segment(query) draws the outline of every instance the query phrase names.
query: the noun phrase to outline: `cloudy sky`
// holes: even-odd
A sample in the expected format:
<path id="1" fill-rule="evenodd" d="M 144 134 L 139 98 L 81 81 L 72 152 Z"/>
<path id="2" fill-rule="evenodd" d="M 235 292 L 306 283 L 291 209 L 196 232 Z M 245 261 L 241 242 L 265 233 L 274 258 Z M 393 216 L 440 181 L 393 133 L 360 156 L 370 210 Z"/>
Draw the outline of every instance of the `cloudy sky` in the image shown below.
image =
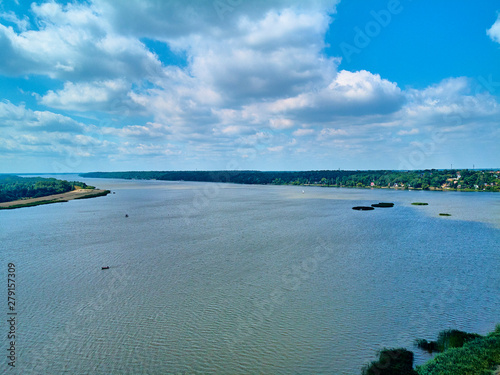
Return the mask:
<path id="1" fill-rule="evenodd" d="M 500 168 L 500 3 L 496 0 L 369 0 L 163 0 L 124 0 L 48 1 L 0 0 L 0 172 L 60 172 L 134 170 L 204 170 L 237 169 L 279 170 L 340 169 L 410 169 L 433 168 Z"/>

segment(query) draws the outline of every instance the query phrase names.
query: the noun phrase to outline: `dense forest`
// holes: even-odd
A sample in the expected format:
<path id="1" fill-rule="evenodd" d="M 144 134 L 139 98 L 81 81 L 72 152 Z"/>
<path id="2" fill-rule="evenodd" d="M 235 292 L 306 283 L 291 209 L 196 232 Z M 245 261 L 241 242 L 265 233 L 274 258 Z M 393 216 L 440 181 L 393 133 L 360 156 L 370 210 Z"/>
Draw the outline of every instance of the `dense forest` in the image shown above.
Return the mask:
<path id="1" fill-rule="evenodd" d="M 82 182 L 60 180 L 53 178 L 29 177 L 21 177 L 13 175 L 0 175 L 0 202 L 8 202 L 21 199 L 32 198 L 36 198 L 56 194 L 64 193 L 78 188 L 89 189 L 94 188 Z"/>
<path id="2" fill-rule="evenodd" d="M 433 170 L 407 171 L 392 171 L 388 170 L 368 171 L 344 171 L 338 170 L 304 171 L 289 172 L 285 171 L 161 171 L 99 172 L 87 173 L 80 175 L 84 177 L 134 179 L 150 179 L 176 181 L 226 182 L 243 184 L 312 185 L 340 187 L 374 187 L 383 188 L 387 187 L 403 189 L 485 191 L 500 191 L 500 171 L 486 170 Z"/>

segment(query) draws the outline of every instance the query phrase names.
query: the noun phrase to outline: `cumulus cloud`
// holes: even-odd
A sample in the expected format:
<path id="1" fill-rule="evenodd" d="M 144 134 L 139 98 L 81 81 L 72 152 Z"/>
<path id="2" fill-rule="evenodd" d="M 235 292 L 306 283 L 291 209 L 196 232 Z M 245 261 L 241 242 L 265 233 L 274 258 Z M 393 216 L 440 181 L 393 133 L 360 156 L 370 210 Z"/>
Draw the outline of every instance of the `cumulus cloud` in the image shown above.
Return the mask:
<path id="1" fill-rule="evenodd" d="M 464 77 L 446 79 L 439 83 L 430 86 L 422 90 L 409 90 L 406 94 L 408 103 L 404 109 L 404 113 L 408 120 L 416 123 L 431 124 L 437 126 L 453 123 L 457 123 L 461 124 L 475 121 L 481 118 L 488 118 L 496 115 L 500 109 L 498 102 L 494 97 L 486 92 L 482 93 L 475 93 L 472 88 L 474 86 L 472 80 Z"/>
<path id="2" fill-rule="evenodd" d="M 44 131 L 70 133 L 76 133 L 85 131 L 85 125 L 76 121 L 69 117 L 59 114 L 47 111 L 34 111 L 26 108 L 24 104 L 17 106 L 8 101 L 0 102 L 0 114 L 1 126 L 29 131 Z"/>
<path id="3" fill-rule="evenodd" d="M 24 16 L 22 19 L 17 16 L 14 12 L 10 11 L 11 12 L 4 12 L 0 13 L 0 19 L 2 19 L 14 25 L 21 31 L 25 31 L 28 29 L 29 25 L 29 20 L 27 16 Z"/>
<path id="4" fill-rule="evenodd" d="M 198 1 L 92 0 L 78 3 L 36 2 L 31 6 L 30 17 L 21 18 L 12 13 L 0 13 L 0 74 L 19 77 L 40 75 L 53 79 L 45 92 L 35 92 L 40 110 L 33 110 L 20 103 L 0 102 L 1 149 L 67 153 L 73 148 L 84 158 L 100 153 L 114 160 L 140 160 L 180 158 L 210 162 L 238 158 L 251 162 L 271 157 L 285 153 L 300 165 L 304 153 L 329 165 L 331 155 L 360 155 L 369 150 L 383 156 L 387 149 L 411 140 L 422 142 L 437 128 L 451 135 L 459 132 L 463 135 L 479 128 L 490 135 L 500 111 L 497 99 L 491 95 L 474 89 L 474 82 L 466 78 L 451 78 L 422 89 L 404 89 L 376 72 L 339 70 L 340 59 L 325 55 L 325 36 L 330 27 L 338 0 L 313 0 Z M 113 121 L 84 124 L 74 119 L 81 115 L 93 119 L 107 114 Z M 490 37 L 499 43 L 499 20 L 487 31 Z M 185 64 L 173 65 L 167 54 L 179 54 Z M 157 51 L 145 39 L 156 42 Z"/>
<path id="5" fill-rule="evenodd" d="M 111 80 L 88 82 L 65 82 L 63 89 L 55 91 L 49 90 L 40 100 L 41 103 L 50 107 L 78 111 L 94 111 L 98 110 L 111 112 L 116 110 L 122 111 L 133 108 L 138 110 L 141 106 L 130 93 L 131 85 L 123 79 L 117 79 Z"/>
<path id="6" fill-rule="evenodd" d="M 31 9 L 36 21 L 37 29 L 25 30 L 18 33 L 10 26 L 0 25 L 0 47 L 3 56 L 0 62 L 0 73 L 7 75 L 37 74 L 46 75 L 52 78 L 77 80 L 100 79 L 107 79 L 125 76 L 136 79 L 141 79 L 145 76 L 152 75 L 162 67 L 155 55 L 149 51 L 139 40 L 114 33 L 106 19 L 102 18 L 97 9 L 86 4 L 70 4 L 64 5 L 50 2 L 38 5 L 33 3 Z"/>
<path id="7" fill-rule="evenodd" d="M 251 21 L 258 21 L 271 11 L 293 8 L 300 12 L 320 11 L 330 14 L 335 12 L 335 7 L 340 0 L 313 0 L 306 2 L 295 0 L 281 0 L 223 1 L 217 0 L 211 1 L 186 0 L 182 2 L 166 1 L 153 1 L 133 0 L 117 2 L 112 0 L 94 0 L 93 3 L 120 33 L 145 37 L 158 38 L 164 40 L 173 40 L 192 35 L 215 36 L 223 36 L 225 32 L 235 31 L 233 30 L 243 16 Z"/>
<path id="8" fill-rule="evenodd" d="M 498 43 L 500 43 L 500 13 L 495 23 L 493 24 L 491 28 L 487 30 L 487 33 L 492 40 Z"/>

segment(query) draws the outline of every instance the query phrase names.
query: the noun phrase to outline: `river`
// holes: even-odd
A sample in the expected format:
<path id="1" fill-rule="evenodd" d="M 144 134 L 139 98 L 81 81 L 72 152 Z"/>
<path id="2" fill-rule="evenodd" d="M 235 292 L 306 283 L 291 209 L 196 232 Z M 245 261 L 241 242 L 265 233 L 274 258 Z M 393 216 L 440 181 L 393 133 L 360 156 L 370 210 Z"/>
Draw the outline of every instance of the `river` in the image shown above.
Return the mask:
<path id="1" fill-rule="evenodd" d="M 412 345 L 416 338 L 435 339 L 440 330 L 452 328 L 485 334 L 493 330 L 500 319 L 500 194 L 490 193 L 433 192 L 282 186 L 264 186 L 185 182 L 86 179 L 75 176 L 57 176 L 114 191 L 109 196 L 0 212 L 1 278 L 7 280 L 7 263 L 15 263 L 17 324 L 16 367 L 10 374 L 177 374 L 181 373 L 360 374 L 362 366 L 373 360 L 382 347 L 405 347 L 415 352 L 417 365 L 430 357 Z M 378 208 L 372 211 L 354 211 L 353 206 L 394 201 L 394 208 Z M 7 289 L 4 282 L 2 310 L 3 330 L 7 334 Z M 5 354 L 8 343 L 2 332 L 1 349 Z M 428 202 L 429 206 L 413 206 L 410 202 Z"/>

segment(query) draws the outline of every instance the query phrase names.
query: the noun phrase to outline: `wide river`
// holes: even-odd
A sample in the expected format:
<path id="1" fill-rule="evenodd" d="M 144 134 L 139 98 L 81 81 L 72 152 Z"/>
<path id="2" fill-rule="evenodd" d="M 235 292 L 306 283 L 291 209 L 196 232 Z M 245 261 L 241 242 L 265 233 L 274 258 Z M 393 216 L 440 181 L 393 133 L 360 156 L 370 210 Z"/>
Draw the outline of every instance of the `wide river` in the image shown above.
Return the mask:
<path id="1" fill-rule="evenodd" d="M 284 186 L 257 186 L 207 183 L 97 179 L 61 176 L 65 179 L 76 179 L 115 192 L 105 197 L 12 210 L 0 210 L 1 307 L 2 320 L 0 374 L 256 374 L 360 374 L 362 366 L 374 359 L 382 347 L 405 347 L 415 352 L 417 365 L 430 358 L 412 344 L 416 338 L 435 339 L 440 330 L 452 328 L 485 334 L 493 330 L 500 319 L 500 193 L 429 192 Z M 7 365 L 7 263 L 16 264 L 16 367 L 10 370 Z M 395 207 L 363 212 L 351 210 L 352 206 L 394 201 Z M 430 203 L 427 207 L 410 205 L 417 201 Z"/>

